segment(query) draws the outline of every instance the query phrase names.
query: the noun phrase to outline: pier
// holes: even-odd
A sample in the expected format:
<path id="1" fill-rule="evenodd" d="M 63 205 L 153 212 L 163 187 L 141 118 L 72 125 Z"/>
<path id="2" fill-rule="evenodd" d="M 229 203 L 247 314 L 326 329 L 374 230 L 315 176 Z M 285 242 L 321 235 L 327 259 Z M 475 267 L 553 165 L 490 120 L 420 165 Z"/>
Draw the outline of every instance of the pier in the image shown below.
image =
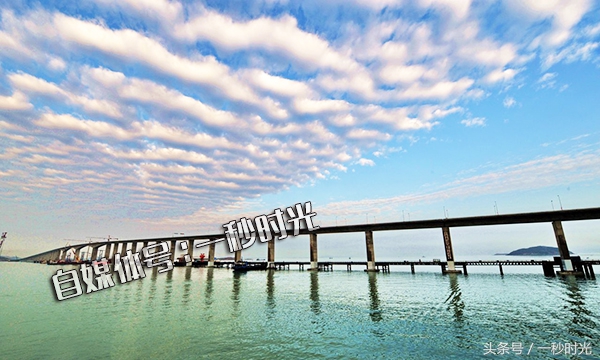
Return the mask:
<path id="1" fill-rule="evenodd" d="M 584 278 L 595 278 L 593 265 L 600 265 L 600 260 L 584 260 L 570 255 L 565 234 L 562 225 L 563 221 L 595 220 L 600 219 L 600 208 L 581 209 L 539 212 L 440 219 L 323 227 L 310 231 L 301 228 L 298 235 L 309 235 L 309 262 L 278 262 L 275 258 L 275 240 L 268 241 L 267 266 L 272 269 L 287 269 L 291 266 L 296 266 L 302 271 L 306 265 L 308 270 L 325 271 L 332 270 L 334 266 L 346 266 L 348 271 L 354 267 L 364 267 L 364 271 L 373 272 L 381 271 L 390 272 L 390 266 L 409 266 L 413 274 L 416 266 L 438 266 L 443 274 L 460 273 L 467 275 L 467 266 L 498 266 L 499 272 L 503 276 L 503 266 L 542 266 L 545 276 L 561 276 L 572 275 Z M 551 261 L 456 261 L 452 245 L 451 229 L 458 227 L 504 225 L 505 224 L 548 223 L 552 226 L 560 256 Z M 116 254 L 126 255 L 128 250 L 135 252 L 146 246 L 167 242 L 173 261 L 177 242 L 185 242 L 189 257 L 193 258 L 196 240 L 201 246 L 209 246 L 208 267 L 230 266 L 242 258 L 242 250 L 234 252 L 234 261 L 219 261 L 215 259 L 215 242 L 225 240 L 225 234 L 202 235 L 161 238 L 122 240 L 103 242 L 93 242 L 58 248 L 21 259 L 21 261 L 42 262 L 64 260 L 69 250 L 78 254 L 85 248 L 91 249 L 91 260 L 103 257 L 110 259 Z M 380 231 L 425 229 L 436 228 L 441 230 L 441 238 L 445 253 L 446 261 L 417 261 L 377 262 L 374 249 L 375 233 Z M 318 257 L 318 234 L 339 234 L 361 232 L 365 234 L 366 262 L 319 262 Z"/>

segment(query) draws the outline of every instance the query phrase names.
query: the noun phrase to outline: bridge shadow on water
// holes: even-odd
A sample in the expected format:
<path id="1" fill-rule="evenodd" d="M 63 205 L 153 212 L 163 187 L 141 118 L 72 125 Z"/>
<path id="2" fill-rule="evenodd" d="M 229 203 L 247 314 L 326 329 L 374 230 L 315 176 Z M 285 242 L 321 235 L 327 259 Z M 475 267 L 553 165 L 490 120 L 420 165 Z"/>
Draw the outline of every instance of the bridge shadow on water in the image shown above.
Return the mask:
<path id="1" fill-rule="evenodd" d="M 378 291 L 377 280 L 377 274 L 373 272 L 368 272 L 369 297 L 370 299 L 370 310 L 369 314 L 372 321 L 374 322 L 378 322 L 382 320 L 382 312 L 380 308 L 380 303 Z"/>
<path id="2" fill-rule="evenodd" d="M 462 323 L 464 320 L 464 312 L 465 304 L 462 298 L 462 293 L 459 285 L 458 278 L 458 274 L 447 274 L 449 281 L 449 292 L 447 297 L 445 301 L 443 302 L 447 304 L 447 310 L 453 313 L 454 319 L 457 323 Z"/>
<path id="3" fill-rule="evenodd" d="M 275 315 L 276 302 L 275 297 L 274 276 L 275 270 L 267 270 L 266 295 L 267 295 L 266 300 L 266 308 L 267 310 L 266 315 L 268 319 L 273 319 Z"/>
<path id="4" fill-rule="evenodd" d="M 586 299 L 580 285 L 589 286 L 589 281 L 583 282 L 572 276 L 570 276 L 560 280 L 564 285 L 566 289 L 564 300 L 565 301 L 564 310 L 567 310 L 572 316 L 571 321 L 567 322 L 567 330 L 570 335 L 581 338 L 585 338 L 589 337 L 590 333 L 598 328 L 592 312 L 591 312 L 586 304 Z"/>

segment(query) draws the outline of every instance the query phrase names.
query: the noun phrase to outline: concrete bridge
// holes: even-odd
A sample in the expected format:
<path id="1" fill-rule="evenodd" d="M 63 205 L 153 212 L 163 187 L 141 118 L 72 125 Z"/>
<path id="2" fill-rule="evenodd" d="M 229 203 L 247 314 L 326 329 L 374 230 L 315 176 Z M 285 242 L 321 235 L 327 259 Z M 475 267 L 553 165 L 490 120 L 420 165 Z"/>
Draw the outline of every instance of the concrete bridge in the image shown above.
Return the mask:
<path id="1" fill-rule="evenodd" d="M 540 212 L 439 219 L 425 220 L 323 227 L 309 232 L 307 229 L 300 229 L 300 235 L 309 235 L 310 241 L 310 269 L 319 270 L 317 239 L 319 234 L 328 234 L 358 232 L 365 232 L 366 253 L 367 257 L 366 266 L 366 271 L 378 271 L 375 258 L 373 232 L 381 231 L 440 228 L 441 230 L 446 259 L 442 264 L 442 273 L 462 273 L 456 267 L 455 257 L 453 252 L 450 229 L 456 227 L 483 226 L 534 223 L 551 223 L 553 228 L 560 256 L 559 263 L 561 275 L 583 275 L 583 269 L 580 262 L 574 264 L 568 249 L 566 238 L 562 226 L 562 221 L 594 220 L 600 218 L 600 208 L 586 208 L 580 209 Z M 58 248 L 24 258 L 20 261 L 41 262 L 65 259 L 68 251 L 80 252 L 84 248 L 89 247 L 91 251 L 91 259 L 98 259 L 99 251 L 103 250 L 103 257 L 110 259 L 117 253 L 124 255 L 130 250 L 135 252 L 142 248 L 155 243 L 168 242 L 170 246 L 171 256 L 174 256 L 177 241 L 184 241 L 188 244 L 188 253 L 193 259 L 195 247 L 209 246 L 208 266 L 215 266 L 215 242 L 225 241 L 225 234 L 209 234 L 203 235 L 142 239 L 119 240 L 113 241 L 93 242 Z M 268 243 L 267 261 L 270 267 L 275 267 L 275 241 L 271 239 Z M 241 261 L 241 250 L 235 252 L 234 261 Z"/>

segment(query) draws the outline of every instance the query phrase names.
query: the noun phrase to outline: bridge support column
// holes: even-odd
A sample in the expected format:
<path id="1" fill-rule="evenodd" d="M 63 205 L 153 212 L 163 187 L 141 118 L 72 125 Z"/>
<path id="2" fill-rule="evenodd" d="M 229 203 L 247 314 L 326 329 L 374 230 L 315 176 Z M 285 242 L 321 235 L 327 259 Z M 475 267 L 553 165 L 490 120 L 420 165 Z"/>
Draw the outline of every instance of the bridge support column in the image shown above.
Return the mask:
<path id="1" fill-rule="evenodd" d="M 241 261 L 242 255 L 242 251 L 240 250 L 236 251 L 235 250 L 234 257 L 234 262 L 238 262 Z"/>
<path id="2" fill-rule="evenodd" d="M 173 240 L 170 242 L 170 246 L 171 260 L 174 261 L 176 260 L 175 256 L 177 240 Z"/>
<path id="3" fill-rule="evenodd" d="M 550 261 L 542 261 L 542 266 L 544 275 L 548 277 L 555 277 L 554 267 L 554 263 Z"/>
<path id="4" fill-rule="evenodd" d="M 213 242 L 209 245 L 208 265 L 209 268 L 214 268 L 215 264 L 215 245 L 217 245 Z M 213 241 L 214 240 L 212 238 L 211 241 Z"/>
<path id="5" fill-rule="evenodd" d="M 188 243 L 188 253 L 190 257 L 190 259 L 193 263 L 194 249 L 194 240 L 189 240 Z"/>
<path id="6" fill-rule="evenodd" d="M 364 271 L 371 272 L 375 272 L 379 271 L 375 266 L 375 255 L 374 250 L 373 235 L 373 231 L 369 230 L 365 232 L 366 247 L 367 255 L 367 269 Z"/>
<path id="7" fill-rule="evenodd" d="M 313 270 L 318 271 L 318 260 L 317 239 L 317 234 L 311 233 L 310 235 L 309 233 L 310 239 L 310 266 L 309 270 Z"/>
<path id="8" fill-rule="evenodd" d="M 451 240 L 450 231 L 449 227 L 445 226 L 442 229 L 444 242 L 447 265 L 445 269 L 443 269 L 443 274 L 451 273 L 455 273 L 459 274 L 462 273 L 461 270 L 457 270 L 455 267 L 453 250 Z"/>
<path id="9" fill-rule="evenodd" d="M 114 244 L 107 244 L 106 247 L 105 254 L 105 258 L 112 261 L 114 254 L 114 253 L 116 250 L 116 245 Z"/>
<path id="10" fill-rule="evenodd" d="M 122 246 L 121 249 L 121 257 L 123 257 L 127 256 L 127 249 L 128 243 L 122 243 L 121 246 Z"/>
<path id="11" fill-rule="evenodd" d="M 96 261 L 98 256 L 98 254 L 99 246 L 92 248 L 91 259 L 92 261 Z"/>
<path id="12" fill-rule="evenodd" d="M 559 252 L 561 260 L 561 264 L 560 265 L 561 271 L 556 274 L 560 275 L 570 275 L 583 276 L 583 273 L 579 272 L 574 269 L 568 248 L 561 221 L 553 221 L 552 223 Z"/>
<path id="13" fill-rule="evenodd" d="M 275 254 L 275 239 L 271 239 L 273 240 L 268 241 L 268 255 L 267 253 L 268 268 L 274 268 Z"/>

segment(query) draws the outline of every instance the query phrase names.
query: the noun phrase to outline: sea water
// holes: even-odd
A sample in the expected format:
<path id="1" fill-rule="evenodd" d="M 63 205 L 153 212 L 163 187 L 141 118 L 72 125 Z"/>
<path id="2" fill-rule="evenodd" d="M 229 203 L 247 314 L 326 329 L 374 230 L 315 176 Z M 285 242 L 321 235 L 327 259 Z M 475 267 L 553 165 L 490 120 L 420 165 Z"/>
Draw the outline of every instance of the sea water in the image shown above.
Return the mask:
<path id="1" fill-rule="evenodd" d="M 538 273 L 514 272 L 500 276 L 497 272 L 462 275 L 443 275 L 433 269 L 410 274 L 410 268 L 386 273 L 365 273 L 360 266 L 349 272 L 342 270 L 319 272 L 292 270 L 235 273 L 228 269 L 176 268 L 163 274 L 146 268 L 146 277 L 122 285 L 115 274 L 115 287 L 61 301 L 57 300 L 51 278 L 61 267 L 23 263 L 0 263 L 0 359 L 69 359 L 102 358 L 126 359 L 432 359 L 510 358 L 551 359 L 597 358 L 600 353 L 600 290 L 597 281 L 571 278 L 547 278 Z M 64 271 L 80 267 L 63 266 Z"/>

